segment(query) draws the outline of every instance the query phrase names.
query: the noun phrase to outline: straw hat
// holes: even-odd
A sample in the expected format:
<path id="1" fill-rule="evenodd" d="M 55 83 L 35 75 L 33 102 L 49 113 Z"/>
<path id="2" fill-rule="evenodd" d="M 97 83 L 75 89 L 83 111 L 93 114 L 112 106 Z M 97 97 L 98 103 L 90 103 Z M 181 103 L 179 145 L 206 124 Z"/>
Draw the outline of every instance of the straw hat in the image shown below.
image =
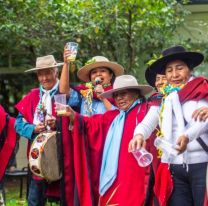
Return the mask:
<path id="1" fill-rule="evenodd" d="M 144 85 L 138 84 L 138 83 L 135 77 L 131 75 L 122 75 L 118 77 L 117 76 L 113 85 L 113 89 L 105 92 L 100 95 L 102 97 L 108 98 L 112 97 L 113 93 L 115 93 L 115 92 L 127 89 L 135 89 L 139 91 L 140 91 L 141 95 L 145 95 L 153 91 L 153 89 L 152 87 L 148 85 Z"/>
<path id="2" fill-rule="evenodd" d="M 25 71 L 25 72 L 29 72 L 39 70 L 52 68 L 61 66 L 65 63 L 57 63 L 53 55 L 46 55 L 48 56 L 38 57 L 37 56 L 36 63 L 36 67 Z"/>
<path id="3" fill-rule="evenodd" d="M 204 58 L 203 54 L 198 52 L 191 52 L 187 51 L 184 47 L 180 46 L 174 46 L 164 50 L 162 53 L 162 57 L 157 60 L 151 64 L 149 68 L 154 72 L 160 74 L 164 74 L 165 72 L 165 68 L 166 64 L 172 61 L 177 60 L 181 60 L 185 62 L 189 66 L 191 70 L 202 62 Z"/>
<path id="4" fill-rule="evenodd" d="M 99 67 L 105 67 L 110 69 L 115 75 L 116 76 L 122 75 L 124 72 L 124 68 L 120 65 L 114 62 L 109 61 L 106 57 L 102 56 L 96 56 L 91 59 L 81 68 L 79 70 L 77 73 L 78 78 L 83 81 L 85 82 L 89 82 L 90 80 L 90 74 L 91 70 L 92 70 Z"/>

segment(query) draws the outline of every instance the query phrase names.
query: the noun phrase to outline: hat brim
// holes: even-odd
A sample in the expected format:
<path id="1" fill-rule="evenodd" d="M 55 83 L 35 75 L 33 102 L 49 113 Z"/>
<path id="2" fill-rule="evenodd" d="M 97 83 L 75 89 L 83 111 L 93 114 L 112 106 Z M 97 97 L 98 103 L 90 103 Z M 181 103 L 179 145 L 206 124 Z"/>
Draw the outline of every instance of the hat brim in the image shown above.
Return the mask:
<path id="1" fill-rule="evenodd" d="M 96 68 L 100 67 L 104 67 L 108 68 L 114 72 L 115 76 L 119 76 L 123 74 L 124 72 L 124 68 L 120 65 L 116 63 L 112 62 L 107 62 L 103 61 L 101 62 L 97 62 L 90 64 L 84 66 L 78 70 L 77 75 L 79 79 L 85 82 L 89 82 L 90 80 L 90 76 L 89 78 L 90 71 Z"/>
<path id="2" fill-rule="evenodd" d="M 159 74 L 165 74 L 165 68 L 166 64 L 170 62 L 171 61 L 177 60 L 181 60 L 190 64 L 191 64 L 192 68 L 189 69 L 192 69 L 197 66 L 202 62 L 204 58 L 203 54 L 202 54 L 198 52 L 180 52 L 178 53 L 177 53 L 165 56 L 161 58 L 156 61 L 149 67 L 154 73 Z"/>
<path id="3" fill-rule="evenodd" d="M 110 90 L 105 92 L 100 95 L 101 97 L 106 98 L 111 98 L 115 92 L 128 89 L 135 89 L 141 92 L 139 93 L 144 96 L 148 94 L 153 91 L 153 88 L 151 86 L 145 85 L 140 85 L 138 86 L 132 86 L 119 88 Z"/>
<path id="4" fill-rule="evenodd" d="M 149 85 L 152 85 L 150 86 L 155 87 L 156 77 L 157 74 L 154 72 L 148 67 L 145 72 L 145 78 Z"/>
<path id="5" fill-rule="evenodd" d="M 57 63 L 56 65 L 44 67 L 38 68 L 38 67 L 27 70 L 23 71 L 25 72 L 28 73 L 26 72 L 31 72 L 39 70 L 48 69 L 58 67 L 63 65 L 65 63 Z"/>

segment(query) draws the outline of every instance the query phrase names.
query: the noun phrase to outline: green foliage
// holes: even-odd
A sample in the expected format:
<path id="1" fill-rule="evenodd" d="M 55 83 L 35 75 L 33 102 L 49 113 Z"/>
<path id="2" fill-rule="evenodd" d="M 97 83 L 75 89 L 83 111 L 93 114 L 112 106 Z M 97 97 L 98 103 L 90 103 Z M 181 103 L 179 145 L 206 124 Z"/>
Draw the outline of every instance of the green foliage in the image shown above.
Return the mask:
<path id="1" fill-rule="evenodd" d="M 61 62 L 62 58 L 63 48 L 66 42 L 71 41 L 75 41 L 79 43 L 79 50 L 76 65 L 77 68 L 81 67 L 87 60 L 96 55 L 103 55 L 107 57 L 112 61 L 116 61 L 125 67 L 126 73 L 130 73 L 136 76 L 140 82 L 144 82 L 144 71 L 147 66 L 147 62 L 152 58 L 154 54 L 159 55 L 162 49 L 170 45 L 178 43 L 184 43 L 179 40 L 175 41 L 177 33 L 177 27 L 182 24 L 187 13 L 176 0 L 97 0 L 0 0 L 0 51 L 0 67 L 19 67 L 23 68 L 32 67 L 35 63 L 36 57 L 41 55 L 52 54 Z M 74 81 L 77 81 L 75 72 L 71 72 L 71 76 Z M 186 43 L 190 46 L 190 41 Z M 19 84 L 23 84 L 20 80 Z"/>
<path id="2" fill-rule="evenodd" d="M 127 73 L 132 73 L 137 74 L 147 60 L 155 50 L 160 49 L 165 46 L 164 42 L 168 42 L 173 37 L 176 26 L 182 22 L 184 13 L 177 10 L 177 1 L 154 0 L 122 0 L 124 1 L 114 0 L 51 0 L 47 1 L 41 0 L 1 0 L 0 16 L 4 17 L 0 19 L 0 47 L 2 52 L 2 56 L 13 56 L 12 60 L 16 66 L 34 63 L 36 56 L 48 54 L 54 54 L 57 58 L 62 59 L 62 52 L 64 44 L 68 41 L 76 41 L 80 43 L 79 58 L 82 64 L 89 58 L 97 54 L 105 55 L 111 59 L 124 65 Z M 8 64 L 5 60 L 4 65 Z"/>

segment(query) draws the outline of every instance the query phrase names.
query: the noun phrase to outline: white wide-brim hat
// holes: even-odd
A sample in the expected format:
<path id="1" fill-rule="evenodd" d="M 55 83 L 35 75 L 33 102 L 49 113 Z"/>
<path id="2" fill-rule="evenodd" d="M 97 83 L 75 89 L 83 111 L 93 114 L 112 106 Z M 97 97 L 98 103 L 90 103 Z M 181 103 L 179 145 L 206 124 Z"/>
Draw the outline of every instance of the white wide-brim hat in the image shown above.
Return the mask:
<path id="1" fill-rule="evenodd" d="M 30 72 L 39 70 L 53 68 L 58 67 L 63 65 L 65 63 L 57 63 L 53 55 L 46 55 L 48 56 L 38 57 L 37 56 L 36 63 L 36 67 L 25 71 L 26 72 Z"/>
<path id="2" fill-rule="evenodd" d="M 114 93 L 118 91 L 129 89 L 135 89 L 139 91 L 141 95 L 145 96 L 146 95 L 153 91 L 153 88 L 151 86 L 147 85 L 138 84 L 138 83 L 135 77 L 131 75 L 123 75 L 116 77 L 115 81 L 113 85 L 113 89 L 111 90 L 109 90 L 101 94 L 100 96 L 106 98 L 111 98 L 113 94 Z"/>
<path id="3" fill-rule="evenodd" d="M 114 62 L 109 61 L 106 57 L 102 56 L 96 56 L 94 57 L 88 61 L 87 62 L 83 67 L 78 70 L 77 75 L 79 79 L 85 82 L 89 82 L 90 80 L 90 74 L 91 70 L 96 69 L 94 68 L 104 67 L 109 68 L 115 75 L 116 76 L 122 75 L 124 73 L 124 69 L 121 65 Z"/>

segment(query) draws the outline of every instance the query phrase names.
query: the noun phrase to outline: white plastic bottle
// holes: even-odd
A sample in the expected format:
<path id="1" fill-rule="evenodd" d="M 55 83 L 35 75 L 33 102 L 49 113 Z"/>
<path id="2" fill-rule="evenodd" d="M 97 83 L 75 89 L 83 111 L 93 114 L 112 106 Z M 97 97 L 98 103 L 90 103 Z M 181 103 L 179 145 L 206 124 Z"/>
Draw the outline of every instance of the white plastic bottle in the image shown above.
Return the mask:
<path id="1" fill-rule="evenodd" d="M 167 156 L 174 156 L 174 157 L 178 155 L 179 152 L 175 149 L 174 145 L 160 137 L 157 137 L 154 142 L 154 145 L 158 148 L 162 150 L 166 155 L 167 153 Z"/>

